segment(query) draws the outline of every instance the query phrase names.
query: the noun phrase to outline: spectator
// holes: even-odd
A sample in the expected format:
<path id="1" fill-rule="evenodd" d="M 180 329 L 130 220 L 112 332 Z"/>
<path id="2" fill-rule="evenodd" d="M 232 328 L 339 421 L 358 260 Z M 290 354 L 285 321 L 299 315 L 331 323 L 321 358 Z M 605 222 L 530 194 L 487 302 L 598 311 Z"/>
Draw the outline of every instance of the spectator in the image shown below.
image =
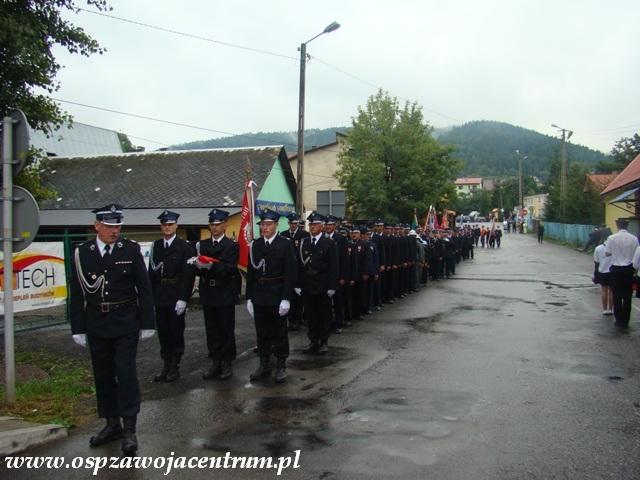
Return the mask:
<path id="1" fill-rule="evenodd" d="M 593 257 L 595 265 L 593 282 L 601 286 L 602 315 L 613 315 L 613 296 L 611 288 L 611 282 L 609 270 L 612 262 L 612 256 L 605 256 L 606 245 L 607 241 L 604 241 L 595 248 Z"/>

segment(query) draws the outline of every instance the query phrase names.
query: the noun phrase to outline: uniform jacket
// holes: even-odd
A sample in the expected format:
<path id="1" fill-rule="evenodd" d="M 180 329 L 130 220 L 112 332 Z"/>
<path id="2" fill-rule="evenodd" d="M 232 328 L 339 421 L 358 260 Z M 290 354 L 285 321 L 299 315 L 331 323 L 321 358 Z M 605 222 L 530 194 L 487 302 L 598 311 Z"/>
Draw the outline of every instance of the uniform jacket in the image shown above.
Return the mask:
<path id="1" fill-rule="evenodd" d="M 250 249 L 249 264 L 247 270 L 247 276 L 246 297 L 256 305 L 267 306 L 278 306 L 282 300 L 292 300 L 294 293 L 293 289 L 297 282 L 297 266 L 292 241 L 277 234 L 269 247 L 265 246 L 264 238 L 260 237 L 252 242 Z"/>
<path id="2" fill-rule="evenodd" d="M 179 300 L 188 301 L 191 295 L 194 277 L 193 270 L 186 261 L 194 255 L 194 250 L 189 243 L 176 236 L 167 250 L 164 239 L 156 240 L 152 246 L 152 258 L 149 263 L 149 274 L 153 292 L 155 306 L 172 306 Z M 158 269 L 153 269 L 154 263 Z"/>
<path id="3" fill-rule="evenodd" d="M 386 255 L 386 247 L 385 243 L 386 237 L 381 234 L 373 233 L 371 241 L 375 244 L 378 257 L 378 264 L 381 266 L 387 266 Z"/>
<path id="4" fill-rule="evenodd" d="M 300 251 L 298 263 L 299 267 L 298 286 L 302 288 L 303 294 L 310 294 L 315 295 L 326 294 L 327 290 L 337 290 L 339 270 L 338 249 L 336 243 L 328 237 L 321 236 L 314 247 L 311 237 L 301 240 Z"/>
<path id="5" fill-rule="evenodd" d="M 77 247 L 72 263 L 72 270 L 70 292 L 70 313 L 72 334 L 87 334 L 97 337 L 109 338 L 122 336 L 137 332 L 141 329 L 155 329 L 153 296 L 148 273 L 138 244 L 120 237 L 114 245 L 111 253 L 102 257 L 95 240 L 86 242 Z M 101 287 L 92 292 L 83 290 L 79 276 L 79 271 L 89 284 Z M 119 302 L 125 302 L 122 307 L 113 306 Z"/>
<path id="6" fill-rule="evenodd" d="M 352 242 L 349 246 L 351 251 L 350 255 L 351 259 L 351 276 L 350 280 L 357 282 L 363 281 L 363 275 L 369 275 L 372 269 L 371 250 L 369 246 L 369 242 L 364 240 L 359 240 L 356 242 Z"/>
<path id="7" fill-rule="evenodd" d="M 199 293 L 201 304 L 209 306 L 224 306 L 235 305 L 237 297 L 237 265 L 239 253 L 239 245 L 228 237 L 224 236 L 215 246 L 211 238 L 198 242 L 196 250 L 201 255 L 218 259 L 219 263 L 212 263 L 210 269 L 201 269 L 191 266 L 192 272 L 200 277 L 199 284 Z"/>
<path id="8" fill-rule="evenodd" d="M 310 234 L 308 231 L 298 228 L 293 236 L 290 230 L 288 229 L 280 233 L 282 237 L 288 238 L 292 241 L 296 258 L 299 256 L 299 251 L 300 241 L 304 238 L 309 238 Z"/>
<path id="9" fill-rule="evenodd" d="M 339 280 L 343 280 L 348 281 L 350 276 L 350 263 L 348 251 L 349 245 L 349 240 L 344 236 L 336 232 L 334 232 L 332 236 L 326 236 L 330 239 L 336 244 L 338 256 L 339 272 L 338 276 Z"/>

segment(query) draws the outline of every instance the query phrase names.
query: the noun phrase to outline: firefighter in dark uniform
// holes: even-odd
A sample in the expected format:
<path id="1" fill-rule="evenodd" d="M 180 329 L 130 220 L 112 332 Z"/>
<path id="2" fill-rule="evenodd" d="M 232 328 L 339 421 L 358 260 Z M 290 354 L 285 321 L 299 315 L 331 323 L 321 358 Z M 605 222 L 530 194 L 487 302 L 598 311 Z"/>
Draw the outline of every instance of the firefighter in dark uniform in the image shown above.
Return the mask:
<path id="1" fill-rule="evenodd" d="M 375 244 L 378 258 L 378 271 L 374 277 L 373 284 L 373 299 L 372 304 L 375 310 L 380 310 L 383 302 L 383 289 L 383 279 L 385 275 L 386 267 L 387 263 L 385 254 L 386 252 L 385 237 L 383 233 L 384 222 L 381 218 L 377 218 L 374 222 L 374 231 L 371 237 L 371 241 Z"/>
<path id="2" fill-rule="evenodd" d="M 361 228 L 357 225 L 352 225 L 350 234 L 351 240 L 350 246 L 351 252 L 351 271 L 350 282 L 352 318 L 362 320 L 367 311 L 368 305 L 368 293 L 369 271 L 371 263 L 371 251 L 367 241 L 362 239 Z M 363 229 L 366 235 L 366 227 Z"/>
<path id="3" fill-rule="evenodd" d="M 246 288 L 247 310 L 254 318 L 256 330 L 258 353 L 260 360 L 259 366 L 249 377 L 253 381 L 269 377 L 271 373 L 270 357 L 273 352 L 277 360 L 275 378 L 276 383 L 286 382 L 286 360 L 289 355 L 289 345 L 286 316 L 289 311 L 297 275 L 297 267 L 292 241 L 277 234 L 277 225 L 280 215 L 274 211 L 265 208 L 260 215 L 260 238 L 253 241 L 249 248 L 249 264 L 247 270 L 247 284 Z"/>
<path id="4" fill-rule="evenodd" d="M 226 380 L 232 376 L 232 363 L 236 356 L 235 323 L 235 303 L 237 295 L 237 265 L 239 253 L 239 245 L 225 235 L 229 212 L 214 208 L 209 213 L 209 226 L 211 233 L 211 238 L 196 243 L 196 256 L 189 260 L 194 275 L 200 276 L 198 289 L 204 316 L 208 354 L 212 361 L 210 368 L 204 372 L 203 379 L 215 379 Z"/>
<path id="5" fill-rule="evenodd" d="M 321 214 L 313 213 L 308 217 L 310 237 L 302 240 L 300 244 L 300 253 L 298 257 L 299 272 L 297 285 L 295 289 L 296 294 L 302 297 L 304 305 L 304 315 L 308 329 L 309 345 L 303 349 L 303 353 L 312 353 L 325 354 L 328 350 L 328 338 L 330 334 L 332 323 L 332 298 L 336 292 L 338 283 L 339 265 L 337 245 L 330 239 L 325 236 L 323 231 L 325 218 Z"/>
<path id="6" fill-rule="evenodd" d="M 106 419 L 107 425 L 90 439 L 90 445 L 94 447 L 122 438 L 122 450 L 125 455 L 133 455 L 137 451 L 136 420 L 140 407 L 140 395 L 136 367 L 137 348 L 139 340 L 151 337 L 155 333 L 153 298 L 149 276 L 138 244 L 120 236 L 123 216 L 122 207 L 116 203 L 92 211 L 97 215 L 94 227 L 97 233 L 96 239 L 84 243 L 74 251 L 70 291 L 70 317 L 73 340 L 80 345 L 89 347 L 92 363 L 99 416 Z"/>
<path id="7" fill-rule="evenodd" d="M 346 299 L 348 284 L 350 273 L 350 266 L 348 250 L 349 241 L 345 236 L 337 232 L 336 229 L 339 219 L 332 215 L 328 215 L 325 220 L 325 236 L 333 240 L 337 247 L 339 268 L 338 281 L 338 285 L 336 293 L 333 297 L 334 320 L 333 333 L 341 333 L 344 326 L 351 325 L 346 316 Z"/>
<path id="8" fill-rule="evenodd" d="M 385 303 L 394 303 L 395 301 L 396 280 L 397 274 L 397 264 L 398 258 L 397 237 L 394 236 L 394 231 L 393 226 L 389 223 L 385 223 L 383 229 L 383 233 L 385 237 L 385 257 L 386 265 L 384 278 L 383 293 Z"/>
<path id="9" fill-rule="evenodd" d="M 149 260 L 149 272 L 154 298 L 158 336 L 160 344 L 160 355 L 164 364 L 161 373 L 154 377 L 155 382 L 173 382 L 179 378 L 179 364 L 184 352 L 185 310 L 192 291 L 193 281 L 193 276 L 187 262 L 193 255 L 193 250 L 190 244 L 176 235 L 177 223 L 180 214 L 166 210 L 158 216 L 163 237 L 152 244 Z"/>
<path id="10" fill-rule="evenodd" d="M 299 227 L 299 216 L 295 213 L 290 213 L 287 217 L 289 224 L 289 229 L 280 233 L 281 236 L 288 238 L 293 241 L 294 252 L 298 261 L 299 259 L 299 248 L 301 240 L 309 237 L 309 232 L 306 231 Z M 303 306 L 302 297 L 295 295 L 291 304 L 291 308 L 288 315 L 289 330 L 295 331 L 299 330 L 300 325 L 303 320 Z"/>

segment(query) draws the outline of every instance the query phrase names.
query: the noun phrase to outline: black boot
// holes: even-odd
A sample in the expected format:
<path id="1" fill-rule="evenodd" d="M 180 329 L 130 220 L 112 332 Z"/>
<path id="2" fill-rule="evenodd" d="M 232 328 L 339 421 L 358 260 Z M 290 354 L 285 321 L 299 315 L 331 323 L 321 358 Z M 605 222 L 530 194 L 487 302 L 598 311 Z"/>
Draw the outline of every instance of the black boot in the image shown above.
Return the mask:
<path id="1" fill-rule="evenodd" d="M 165 382 L 172 382 L 177 380 L 180 378 L 179 367 L 180 357 L 175 356 L 170 359 L 169 369 L 166 375 Z"/>
<path id="2" fill-rule="evenodd" d="M 260 364 L 258 368 L 254 372 L 250 374 L 250 380 L 252 381 L 261 379 L 269 377 L 271 373 L 270 361 L 270 357 L 260 357 Z"/>
<path id="3" fill-rule="evenodd" d="M 317 340 L 312 340 L 309 344 L 302 349 L 302 352 L 307 354 L 310 353 L 317 353 L 319 346 L 319 344 Z"/>
<path id="4" fill-rule="evenodd" d="M 123 417 L 123 423 L 124 427 L 123 438 L 121 448 L 122 452 L 126 455 L 131 456 L 137 452 L 138 446 L 137 438 L 135 434 L 136 432 L 136 416 L 132 417 Z"/>
<path id="5" fill-rule="evenodd" d="M 278 358 L 277 361 L 275 377 L 275 382 L 278 383 L 283 383 L 285 382 L 287 378 L 286 367 L 286 359 L 284 358 Z"/>
<path id="6" fill-rule="evenodd" d="M 229 360 L 223 360 L 221 363 L 221 369 L 220 374 L 219 376 L 220 380 L 225 380 L 230 379 L 233 373 L 231 366 L 231 361 Z"/>
<path id="7" fill-rule="evenodd" d="M 91 447 L 94 447 L 102 445 L 118 439 L 122 438 L 123 434 L 123 430 L 120 421 L 120 417 L 111 417 L 107 419 L 107 423 L 105 427 L 99 432 L 95 435 L 91 437 L 89 442 Z"/>
<path id="8" fill-rule="evenodd" d="M 162 361 L 164 361 L 164 365 L 162 370 L 160 374 L 156 375 L 154 378 L 154 382 L 162 382 L 166 381 L 166 377 L 169 371 L 170 367 L 170 358 L 166 358 Z"/>
<path id="9" fill-rule="evenodd" d="M 211 368 L 208 369 L 203 375 L 203 379 L 213 379 L 219 377 L 219 376 L 221 372 L 221 361 L 216 359 L 213 359 Z"/>
<path id="10" fill-rule="evenodd" d="M 327 340 L 322 340 L 324 341 L 321 341 L 320 345 L 317 351 L 318 354 L 326 354 L 328 351 L 328 347 Z"/>

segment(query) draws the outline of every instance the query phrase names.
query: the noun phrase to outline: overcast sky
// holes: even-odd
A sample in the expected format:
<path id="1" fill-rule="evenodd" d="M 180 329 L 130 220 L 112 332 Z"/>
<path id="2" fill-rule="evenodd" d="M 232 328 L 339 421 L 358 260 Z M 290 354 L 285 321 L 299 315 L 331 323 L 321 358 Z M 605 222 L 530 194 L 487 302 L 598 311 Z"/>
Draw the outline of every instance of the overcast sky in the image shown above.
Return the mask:
<path id="1" fill-rule="evenodd" d="M 304 1 L 300 0 L 244 1 L 191 0 L 182 2 L 163 0 L 111 0 L 111 15 L 208 39 L 278 54 L 261 53 L 179 35 L 84 12 L 66 16 L 98 40 L 108 52 L 87 58 L 55 51 L 64 68 L 58 75 L 63 87 L 54 96 L 59 99 L 236 134 L 260 131 L 296 131 L 299 76 L 298 46 L 322 31 L 332 21 L 340 22 L 341 28 L 308 43 L 306 128 L 323 128 L 347 125 L 378 85 L 400 99 L 416 101 L 423 106 L 426 120 L 437 128 L 477 120 L 502 121 L 556 136 L 552 123 L 574 131 L 573 141 L 608 153 L 617 139 L 640 131 L 640 104 L 638 93 L 640 61 L 638 30 L 640 3 L 636 0 L 452 0 L 386 1 L 342 0 Z M 183 142 L 224 136 L 218 133 L 164 124 L 62 103 L 77 121 L 129 133 L 134 143 L 152 149 Z"/>

